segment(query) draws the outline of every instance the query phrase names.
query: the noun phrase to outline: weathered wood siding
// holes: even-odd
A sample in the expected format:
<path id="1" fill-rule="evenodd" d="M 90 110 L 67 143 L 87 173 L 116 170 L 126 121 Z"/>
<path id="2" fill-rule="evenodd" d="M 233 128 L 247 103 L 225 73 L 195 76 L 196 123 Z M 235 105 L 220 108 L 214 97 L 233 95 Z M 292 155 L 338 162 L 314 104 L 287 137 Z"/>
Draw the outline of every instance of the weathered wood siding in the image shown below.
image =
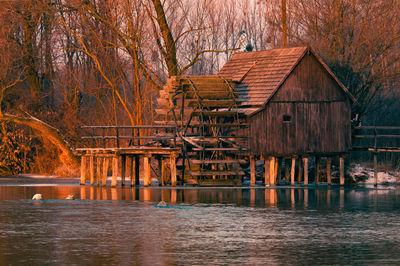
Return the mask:
<path id="1" fill-rule="evenodd" d="M 304 57 L 268 103 L 263 110 L 249 118 L 250 128 L 250 147 L 253 154 L 282 156 L 312 154 L 335 154 L 347 152 L 351 145 L 351 129 L 350 125 L 351 113 L 350 99 L 337 83 L 316 59 L 313 54 L 309 54 Z"/>

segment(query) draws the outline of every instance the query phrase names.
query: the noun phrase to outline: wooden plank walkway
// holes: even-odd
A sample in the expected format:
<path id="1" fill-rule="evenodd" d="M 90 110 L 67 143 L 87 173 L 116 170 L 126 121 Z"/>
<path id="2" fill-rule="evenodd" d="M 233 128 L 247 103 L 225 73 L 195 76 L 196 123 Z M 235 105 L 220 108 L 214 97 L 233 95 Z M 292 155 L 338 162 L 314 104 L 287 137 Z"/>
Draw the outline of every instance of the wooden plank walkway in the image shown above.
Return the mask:
<path id="1" fill-rule="evenodd" d="M 176 142 L 177 136 L 175 127 L 171 126 L 88 126 L 82 127 L 88 134 L 81 139 L 92 141 L 91 147 L 79 148 L 74 151 L 81 157 L 81 179 L 80 184 L 84 186 L 89 179 L 90 185 L 107 186 L 108 171 L 111 164 L 112 174 L 111 187 L 117 186 L 117 176 L 121 172 L 121 185 L 124 187 L 127 175 L 127 164 L 130 164 L 130 170 L 131 186 L 139 186 L 140 167 L 139 166 L 141 158 L 143 162 L 144 186 L 151 185 L 151 160 L 155 158 L 158 162 L 158 176 L 160 185 L 165 185 L 167 180 L 166 173 L 166 161 L 169 160 L 170 176 L 169 178 L 171 186 L 176 186 L 177 182 L 176 160 L 182 152 L 180 148 L 176 146 Z M 165 147 L 159 143 L 163 141 L 167 141 L 169 145 Z M 146 141 L 146 145 L 142 144 Z"/>

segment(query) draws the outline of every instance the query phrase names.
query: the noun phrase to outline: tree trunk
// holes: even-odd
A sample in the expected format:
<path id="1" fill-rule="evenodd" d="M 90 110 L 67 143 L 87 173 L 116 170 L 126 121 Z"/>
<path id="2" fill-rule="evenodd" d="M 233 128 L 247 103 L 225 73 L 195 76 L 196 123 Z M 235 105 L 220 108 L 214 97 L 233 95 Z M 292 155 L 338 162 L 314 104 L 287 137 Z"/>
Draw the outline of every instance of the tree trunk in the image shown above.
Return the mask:
<path id="1" fill-rule="evenodd" d="M 165 54 L 164 54 L 169 76 L 174 76 L 178 75 L 178 63 L 176 55 L 176 50 L 175 41 L 172 35 L 172 33 L 167 22 L 164 10 L 162 4 L 160 0 L 152 0 L 157 16 L 157 22 L 160 28 L 161 34 L 163 38 L 165 46 Z"/>

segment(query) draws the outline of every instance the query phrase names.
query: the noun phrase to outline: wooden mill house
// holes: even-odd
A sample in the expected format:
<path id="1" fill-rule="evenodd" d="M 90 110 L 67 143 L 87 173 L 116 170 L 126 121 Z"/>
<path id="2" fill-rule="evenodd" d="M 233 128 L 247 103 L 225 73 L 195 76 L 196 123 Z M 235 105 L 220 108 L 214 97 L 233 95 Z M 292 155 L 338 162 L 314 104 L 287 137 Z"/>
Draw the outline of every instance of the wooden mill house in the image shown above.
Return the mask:
<path id="1" fill-rule="evenodd" d="M 243 52 L 234 54 L 216 76 L 188 76 L 170 77 L 164 87 L 157 102 L 155 127 L 174 129 L 155 138 L 164 151 L 160 152 L 154 147 L 155 154 L 159 155 L 159 175 L 160 183 L 165 184 L 163 156 L 170 156 L 171 184 L 176 185 L 176 174 L 183 184 L 214 185 L 240 185 L 246 175 L 246 170 L 250 165 L 250 185 L 256 185 L 256 160 L 264 160 L 264 185 L 278 184 L 281 179 L 281 166 L 285 165 L 285 177 L 287 183 L 295 184 L 295 179 L 308 185 L 308 157 L 315 157 L 314 181 L 318 184 L 320 173 L 320 158 L 327 157 L 327 183 L 331 182 L 330 170 L 333 155 L 339 157 L 340 167 L 340 183 L 344 185 L 343 155 L 351 150 L 351 104 L 355 99 L 314 51 L 308 47 L 296 47 L 254 52 Z M 138 166 L 138 155 L 144 156 L 145 184 L 151 183 L 149 161 L 151 154 L 137 151 L 141 146 L 137 146 L 132 154 L 133 147 L 125 149 L 127 156 L 132 155 L 132 170 L 135 161 Z M 122 157 L 123 181 L 125 173 L 125 159 Z M 91 153 L 104 154 L 104 149 L 100 152 L 95 149 Z M 177 174 L 175 168 L 176 161 L 178 168 Z M 135 178 L 138 185 L 138 172 Z M 134 170 L 131 174 L 133 184 Z"/>

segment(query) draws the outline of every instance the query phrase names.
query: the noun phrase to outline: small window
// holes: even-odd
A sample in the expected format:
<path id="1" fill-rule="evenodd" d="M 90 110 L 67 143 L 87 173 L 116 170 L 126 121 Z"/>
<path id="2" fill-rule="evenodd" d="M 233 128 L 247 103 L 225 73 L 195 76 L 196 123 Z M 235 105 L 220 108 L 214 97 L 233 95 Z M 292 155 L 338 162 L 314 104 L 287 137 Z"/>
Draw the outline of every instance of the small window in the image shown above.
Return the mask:
<path id="1" fill-rule="evenodd" d="M 283 115 L 283 122 L 290 122 L 291 120 L 291 116 L 289 115 Z"/>

